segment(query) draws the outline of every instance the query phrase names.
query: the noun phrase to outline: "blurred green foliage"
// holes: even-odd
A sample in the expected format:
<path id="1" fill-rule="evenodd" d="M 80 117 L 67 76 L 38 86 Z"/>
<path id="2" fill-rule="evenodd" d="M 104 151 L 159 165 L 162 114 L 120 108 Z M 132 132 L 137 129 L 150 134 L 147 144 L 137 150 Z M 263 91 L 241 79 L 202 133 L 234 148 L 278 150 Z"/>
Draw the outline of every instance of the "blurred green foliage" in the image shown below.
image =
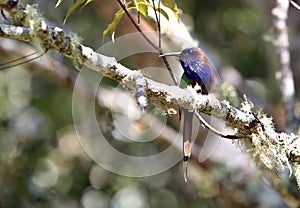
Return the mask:
<path id="1" fill-rule="evenodd" d="M 189 13 L 195 22 L 195 30 L 203 40 L 207 45 L 207 43 L 220 53 L 223 59 L 242 72 L 245 77 L 266 77 L 268 74 L 269 67 L 267 59 L 269 58 L 265 47 L 267 44 L 263 38 L 271 28 L 269 16 L 264 9 L 267 5 L 267 2 L 251 1 L 227 1 L 222 3 L 218 1 L 203 1 L 191 0 L 186 2 L 179 1 L 184 11 Z"/>

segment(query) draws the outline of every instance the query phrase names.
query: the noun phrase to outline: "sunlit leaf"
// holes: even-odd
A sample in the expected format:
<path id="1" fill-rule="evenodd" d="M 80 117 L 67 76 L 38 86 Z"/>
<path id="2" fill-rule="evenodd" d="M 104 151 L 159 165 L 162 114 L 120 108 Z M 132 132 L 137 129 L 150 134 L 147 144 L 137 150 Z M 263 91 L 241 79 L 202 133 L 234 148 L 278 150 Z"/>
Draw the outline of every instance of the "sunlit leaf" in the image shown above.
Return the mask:
<path id="1" fill-rule="evenodd" d="M 123 11 L 125 10 L 121 9 L 120 10 L 119 9 L 115 15 L 114 14 L 114 18 L 113 20 L 106 28 L 103 32 L 103 37 L 102 41 L 103 43 L 106 37 L 109 32 L 113 32 L 111 33 L 114 34 L 115 29 L 118 24 L 123 16 L 125 12 Z"/>
<path id="2" fill-rule="evenodd" d="M 136 10 L 141 13 L 144 17 L 148 16 L 148 6 L 140 3 L 147 3 L 147 1 L 145 0 L 134 0 L 134 3 L 136 7 Z"/>
<path id="3" fill-rule="evenodd" d="M 156 8 L 156 10 L 162 14 L 166 19 L 169 19 L 169 15 L 168 17 L 167 11 L 166 13 L 162 8 Z M 154 9 L 153 5 L 149 3 L 145 2 L 140 2 L 139 5 L 142 5 L 148 8 L 149 7 L 153 9 Z M 141 12 L 143 15 L 143 16 L 147 18 L 148 17 L 148 13 L 145 14 L 145 15 Z"/>
<path id="4" fill-rule="evenodd" d="M 86 1 L 82 7 L 80 11 L 88 4 L 92 2 L 94 0 L 84 0 Z"/>
<path id="5" fill-rule="evenodd" d="M 162 3 L 167 7 L 171 9 L 174 13 L 177 19 L 179 18 L 178 14 L 178 10 L 175 0 L 162 0 Z"/>
<path id="6" fill-rule="evenodd" d="M 55 6 L 56 7 L 57 7 L 64 1 L 62 0 L 58 0 Z"/>
<path id="7" fill-rule="evenodd" d="M 168 20 L 169 20 L 169 16 L 168 16 L 167 12 L 164 11 L 166 10 L 159 8 L 161 9 L 158 9 L 159 12 Z"/>
<path id="8" fill-rule="evenodd" d="M 83 8 L 93 0 L 76 0 L 76 1 L 68 10 L 66 16 L 64 20 L 64 25 L 67 19 L 75 9 L 79 7 L 79 6 L 83 4 L 82 8 L 81 9 Z M 58 0 L 61 1 L 63 0 Z"/>

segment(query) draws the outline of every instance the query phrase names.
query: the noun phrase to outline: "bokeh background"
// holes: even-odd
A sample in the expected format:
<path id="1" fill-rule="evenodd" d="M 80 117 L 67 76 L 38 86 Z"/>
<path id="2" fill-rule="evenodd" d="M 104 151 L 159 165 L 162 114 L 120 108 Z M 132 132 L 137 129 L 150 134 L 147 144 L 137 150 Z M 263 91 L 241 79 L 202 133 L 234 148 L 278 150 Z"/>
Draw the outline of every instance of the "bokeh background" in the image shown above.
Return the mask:
<path id="1" fill-rule="evenodd" d="M 70 79 L 75 79 L 78 72 L 73 62 L 52 51 L 34 61 L 5 70 L 0 72 L 0 207 L 126 207 L 279 207 L 287 207 L 280 195 L 274 190 L 246 153 L 243 153 L 237 145 L 223 139 L 212 158 L 199 164 L 196 160 L 190 162 L 189 183 L 183 181 L 181 163 L 161 174 L 143 178 L 130 178 L 108 172 L 91 160 L 80 144 L 73 126 L 72 111 L 72 96 L 73 88 Z M 240 96 L 245 93 L 258 109 L 262 109 L 274 118 L 275 125 L 278 130 L 285 131 L 284 110 L 281 101 L 279 87 L 275 75 L 279 68 L 275 50 L 272 27 L 271 10 L 274 6 L 274 1 L 229 0 L 225 1 L 212 0 L 208 1 L 186 0 L 177 2 L 182 19 L 189 25 L 192 35 L 204 46 L 224 81 L 235 87 Z M 72 2 L 66 1 L 55 9 L 55 1 L 21 1 L 22 4 L 35 4 L 51 24 L 56 25 L 77 34 L 81 38 L 84 45 L 97 49 L 102 45 L 102 32 L 112 20 L 114 14 L 119 8 L 115 0 L 96 0 L 80 11 L 76 9 L 63 26 L 66 13 Z M 290 8 L 288 21 L 290 42 L 291 62 L 297 90 L 300 82 L 300 62 L 298 56 L 300 48 L 299 35 L 299 20 L 300 12 L 294 8 Z M 137 155 L 146 150 L 139 150 L 127 141 L 122 141 L 116 131 L 112 122 L 112 117 L 108 106 L 103 105 L 96 109 L 101 126 L 110 142 L 123 151 L 132 151 Z M 17 41 L 0 38 L 0 64 L 4 63 L 35 51 L 31 46 Z M 127 66 L 137 68 L 153 63 L 153 59 L 161 64 L 153 54 L 121 61 Z M 116 30 L 116 37 L 135 31 L 128 19 L 123 18 Z M 159 152 L 169 144 L 166 140 L 159 139 L 151 143 L 149 152 Z M 117 84 L 106 78 L 103 83 L 108 94 Z M 172 130 L 178 129 L 178 116 L 168 121 Z M 296 113 L 300 111 L 297 103 Z M 103 101 L 109 98 L 103 95 Z M 150 31 L 150 26 L 143 22 Z M 164 79 L 169 79 L 167 72 Z"/>

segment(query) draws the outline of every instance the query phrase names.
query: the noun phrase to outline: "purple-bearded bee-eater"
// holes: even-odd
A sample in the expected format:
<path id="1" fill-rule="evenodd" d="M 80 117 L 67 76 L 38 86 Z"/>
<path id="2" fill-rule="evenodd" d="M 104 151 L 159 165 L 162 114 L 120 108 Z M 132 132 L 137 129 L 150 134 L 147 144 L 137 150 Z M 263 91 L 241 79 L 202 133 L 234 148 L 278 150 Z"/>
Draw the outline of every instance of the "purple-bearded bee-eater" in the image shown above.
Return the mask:
<path id="1" fill-rule="evenodd" d="M 168 53 L 160 55 L 161 56 L 174 56 L 178 57 L 184 72 L 181 78 L 180 84 L 180 88 L 186 88 L 187 86 L 191 86 L 194 88 L 197 86 L 201 87 L 196 92 L 207 95 L 212 87 L 214 78 L 213 76 L 213 72 L 212 68 L 208 62 L 208 59 L 205 53 L 202 49 L 194 47 L 184 49 L 180 52 Z M 183 116 L 183 149 L 184 171 L 184 180 L 187 181 L 188 160 L 191 156 L 191 146 L 192 128 L 193 112 L 186 109 L 181 109 Z"/>

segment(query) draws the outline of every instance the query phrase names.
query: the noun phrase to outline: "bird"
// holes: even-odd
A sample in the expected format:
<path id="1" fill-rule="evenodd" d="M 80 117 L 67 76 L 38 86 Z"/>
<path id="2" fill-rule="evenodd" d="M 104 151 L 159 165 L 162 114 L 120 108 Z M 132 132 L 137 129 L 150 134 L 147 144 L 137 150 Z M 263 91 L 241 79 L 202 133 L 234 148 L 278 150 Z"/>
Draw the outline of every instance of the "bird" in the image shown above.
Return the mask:
<path id="1" fill-rule="evenodd" d="M 201 48 L 195 47 L 186 48 L 179 52 L 165 53 L 159 56 L 175 56 L 179 58 L 179 61 L 183 70 L 184 71 L 180 81 L 180 88 L 186 88 L 187 86 L 191 86 L 196 89 L 197 93 L 207 95 L 210 91 L 212 87 L 214 81 L 214 77 L 212 68 L 208 61 L 207 55 Z M 187 182 L 188 164 L 188 160 L 191 156 L 191 142 L 192 132 L 193 112 L 183 108 L 181 110 L 183 117 L 183 162 L 184 181 Z"/>

